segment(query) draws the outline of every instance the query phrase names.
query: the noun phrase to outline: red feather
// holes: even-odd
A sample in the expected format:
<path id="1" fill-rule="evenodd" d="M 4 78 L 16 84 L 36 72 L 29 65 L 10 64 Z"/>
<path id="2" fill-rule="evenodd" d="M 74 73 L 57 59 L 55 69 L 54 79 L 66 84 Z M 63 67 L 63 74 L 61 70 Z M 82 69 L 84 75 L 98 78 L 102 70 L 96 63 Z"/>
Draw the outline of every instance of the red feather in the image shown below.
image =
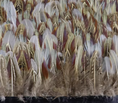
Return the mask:
<path id="1" fill-rule="evenodd" d="M 43 36 L 41 35 L 39 35 L 39 41 L 41 48 L 42 46 L 43 40 Z"/>
<path id="2" fill-rule="evenodd" d="M 44 42 L 44 49 L 46 49 L 46 46 Z"/>
<path id="3" fill-rule="evenodd" d="M 46 12 L 44 12 L 47 18 L 50 18 L 49 14 Z"/>
<path id="4" fill-rule="evenodd" d="M 47 67 L 45 60 L 44 60 L 42 64 L 42 72 L 43 76 L 47 79 L 48 78 L 48 74 Z"/>
<path id="5" fill-rule="evenodd" d="M 102 56 L 105 56 L 105 50 L 104 46 L 105 40 L 102 42 Z"/>
<path id="6" fill-rule="evenodd" d="M 7 66 L 7 69 L 9 78 L 11 78 L 11 64 L 10 59 Z"/>
<path id="7" fill-rule="evenodd" d="M 27 64 L 28 70 L 30 69 L 31 65 L 31 61 L 29 55 L 24 52 L 25 59 Z"/>
<path id="8" fill-rule="evenodd" d="M 118 1 L 116 0 L 116 10 L 118 13 Z"/>
<path id="9" fill-rule="evenodd" d="M 71 51 L 74 52 L 75 48 L 75 38 L 74 38 L 71 44 Z"/>
<path id="10" fill-rule="evenodd" d="M 73 67 L 75 64 L 76 54 L 74 54 L 72 60 Z"/>
<path id="11" fill-rule="evenodd" d="M 6 47 L 6 52 L 9 52 L 10 51 L 9 47 Z"/>
<path id="12" fill-rule="evenodd" d="M 63 46 L 62 51 L 65 47 L 66 43 L 68 39 L 68 36 L 66 30 L 66 26 L 64 29 L 63 42 Z"/>
<path id="13" fill-rule="evenodd" d="M 53 41 L 53 49 L 57 50 L 57 46 Z"/>
<path id="14" fill-rule="evenodd" d="M 62 69 L 61 68 L 61 64 L 58 56 L 57 55 L 56 61 L 56 65 L 58 70 Z"/>
<path id="15" fill-rule="evenodd" d="M 50 54 L 49 56 L 48 67 L 50 69 L 51 69 L 51 65 L 52 59 Z"/>
<path id="16" fill-rule="evenodd" d="M 0 38 L 0 49 L 1 51 L 2 43 L 2 38 Z"/>
<path id="17" fill-rule="evenodd" d="M 20 23 L 18 19 L 18 16 L 16 19 L 16 24 L 17 28 Z"/>
<path id="18" fill-rule="evenodd" d="M 105 26 L 103 24 L 103 33 L 107 38 L 108 36 L 107 35 L 107 31 Z"/>
<path id="19" fill-rule="evenodd" d="M 85 14 L 84 13 L 82 9 L 82 14 L 84 21 L 85 27 L 88 28 L 89 24 L 89 20 L 87 19 L 87 15 Z"/>

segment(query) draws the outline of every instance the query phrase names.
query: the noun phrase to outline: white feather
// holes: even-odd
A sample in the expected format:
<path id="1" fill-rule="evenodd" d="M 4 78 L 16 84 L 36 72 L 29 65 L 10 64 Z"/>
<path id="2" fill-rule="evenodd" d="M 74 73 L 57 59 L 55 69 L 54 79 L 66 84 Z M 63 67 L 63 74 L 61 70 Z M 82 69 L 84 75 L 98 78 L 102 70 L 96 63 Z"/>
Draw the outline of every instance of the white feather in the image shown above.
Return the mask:
<path id="1" fill-rule="evenodd" d="M 94 50 L 94 45 L 92 41 L 90 41 L 90 34 L 86 34 L 86 42 L 84 43 L 85 47 L 85 49 L 87 52 L 90 57 L 93 52 Z"/>
<path id="2" fill-rule="evenodd" d="M 1 50 L 0 51 L 0 55 L 4 56 L 5 58 L 6 52 L 2 50 Z"/>
<path id="3" fill-rule="evenodd" d="M 59 15 L 59 10 L 57 8 L 57 4 L 61 9 L 60 3 L 57 1 L 51 1 L 47 3 L 45 7 L 45 11 L 49 14 L 50 17 L 54 15 L 55 12 L 58 17 Z M 55 2 L 56 8 L 57 9 L 53 9 L 52 5 L 54 4 Z"/>
<path id="4" fill-rule="evenodd" d="M 112 14 L 116 13 L 116 1 L 114 0 L 113 4 L 109 6 L 112 6 L 110 7 L 111 11 L 111 15 Z"/>
<path id="5" fill-rule="evenodd" d="M 44 4 L 40 2 L 40 3 L 37 4 L 32 13 L 34 15 L 32 16 L 36 18 L 37 26 L 41 23 L 40 12 L 41 10 L 44 11 Z"/>
<path id="6" fill-rule="evenodd" d="M 38 36 L 32 36 L 30 40 L 30 42 L 34 43 L 35 45 L 36 50 L 40 50 L 40 46 L 38 38 Z"/>
<path id="7" fill-rule="evenodd" d="M 110 31 L 111 33 L 112 30 L 109 24 L 107 23 L 106 27 L 108 31 Z"/>
<path id="8" fill-rule="evenodd" d="M 44 48 L 44 44 L 47 46 L 45 47 L 50 49 L 50 52 L 53 48 L 53 41 L 56 45 L 57 43 L 57 38 L 53 35 L 51 33 L 49 30 L 50 29 L 46 29 L 43 35 L 43 41 L 42 48 Z"/>
<path id="9" fill-rule="evenodd" d="M 75 0 L 68 0 L 68 3 L 77 3 L 77 1 Z"/>
<path id="10" fill-rule="evenodd" d="M 51 7 L 53 6 L 51 6 L 53 2 L 54 4 L 54 1 L 50 1 L 52 2 L 47 3 L 45 7 L 45 11 L 48 13 L 50 17 L 52 16 L 52 12 Z"/>
<path id="11" fill-rule="evenodd" d="M 118 57 L 114 51 L 112 50 L 110 50 L 110 56 L 111 54 L 110 58 L 111 57 L 110 59 L 114 60 L 112 61 L 114 66 L 117 73 L 118 75 Z"/>
<path id="12" fill-rule="evenodd" d="M 105 39 L 106 41 L 106 39 L 105 35 L 101 34 L 103 35 L 100 35 L 100 43 L 102 47 L 102 43 Z"/>
<path id="13" fill-rule="evenodd" d="M 26 28 L 28 36 L 27 34 L 27 36 L 30 38 L 33 36 L 35 29 L 33 24 L 29 19 L 25 19 L 20 23 L 23 24 Z"/>
<path id="14" fill-rule="evenodd" d="M 111 69 L 110 63 L 110 59 L 107 57 L 104 58 L 105 65 L 105 69 L 107 73 L 108 78 L 110 74 L 114 74 L 115 72 L 115 70 Z M 111 64 L 112 64 L 112 63 L 111 62 Z"/>
<path id="15" fill-rule="evenodd" d="M 0 39 L 2 36 L 2 31 L 3 33 L 2 27 L 1 25 L 0 28 Z"/>
<path id="16" fill-rule="evenodd" d="M 51 33 L 53 29 L 53 26 L 51 20 L 52 19 L 47 19 L 47 24 L 50 30 Z"/>
<path id="17" fill-rule="evenodd" d="M 4 5 L 6 6 L 4 7 L 7 13 L 7 20 L 11 21 L 13 24 L 15 28 L 16 26 L 16 19 L 17 15 L 16 14 L 16 10 L 12 2 L 8 2 Z"/>
<path id="18" fill-rule="evenodd" d="M 114 35 L 113 38 L 113 44 L 115 48 L 116 53 L 118 53 L 118 36 Z"/>
<path id="19" fill-rule="evenodd" d="M 99 42 L 95 44 L 95 51 L 98 51 L 99 55 L 99 57 L 102 57 L 102 49 L 100 43 Z"/>
<path id="20" fill-rule="evenodd" d="M 79 19 L 80 17 L 83 22 L 83 17 L 81 12 L 77 9 L 75 9 L 72 11 L 72 15 L 76 17 L 77 19 L 79 16 Z"/>
<path id="21" fill-rule="evenodd" d="M 3 48 L 6 47 L 7 44 L 9 44 L 13 51 L 14 45 L 15 44 L 19 41 L 18 40 L 15 36 L 12 31 L 8 31 L 8 33 L 7 31 L 2 40 L 2 46 Z"/>
<path id="22" fill-rule="evenodd" d="M 62 9 L 62 12 L 66 11 L 65 10 L 66 7 L 67 9 L 67 0 L 60 0 L 60 5 Z"/>
<path id="23" fill-rule="evenodd" d="M 31 60 L 31 65 L 33 70 L 37 75 L 37 66 L 36 62 L 32 59 Z"/>

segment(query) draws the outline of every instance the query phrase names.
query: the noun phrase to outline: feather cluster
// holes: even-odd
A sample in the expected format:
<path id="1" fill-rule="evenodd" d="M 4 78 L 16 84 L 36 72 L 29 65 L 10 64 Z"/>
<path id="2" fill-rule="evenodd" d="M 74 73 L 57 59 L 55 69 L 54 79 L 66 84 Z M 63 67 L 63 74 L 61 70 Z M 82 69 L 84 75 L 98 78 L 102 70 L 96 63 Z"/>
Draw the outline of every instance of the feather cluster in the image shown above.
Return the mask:
<path id="1" fill-rule="evenodd" d="M 1 0 L 0 3 L 0 96 L 17 96 L 21 95 L 26 96 L 71 96 L 104 95 L 113 96 L 118 94 L 118 42 L 118 4 L 118 0 Z"/>

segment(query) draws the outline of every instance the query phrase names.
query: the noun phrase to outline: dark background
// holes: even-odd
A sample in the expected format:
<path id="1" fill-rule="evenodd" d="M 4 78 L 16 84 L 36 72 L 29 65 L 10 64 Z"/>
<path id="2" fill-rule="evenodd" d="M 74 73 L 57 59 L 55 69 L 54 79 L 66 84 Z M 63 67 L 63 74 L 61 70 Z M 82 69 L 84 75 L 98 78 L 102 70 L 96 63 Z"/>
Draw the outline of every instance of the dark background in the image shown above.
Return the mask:
<path id="1" fill-rule="evenodd" d="M 25 102 L 21 101 L 16 97 L 6 97 L 5 101 L 0 101 L 0 103 L 118 103 L 118 96 L 114 97 L 107 97 L 103 96 L 105 97 L 99 96 L 98 97 L 96 96 L 97 97 L 91 96 L 89 97 L 57 97 L 59 98 L 53 97 L 44 97 L 46 98 L 40 97 L 23 97 Z"/>

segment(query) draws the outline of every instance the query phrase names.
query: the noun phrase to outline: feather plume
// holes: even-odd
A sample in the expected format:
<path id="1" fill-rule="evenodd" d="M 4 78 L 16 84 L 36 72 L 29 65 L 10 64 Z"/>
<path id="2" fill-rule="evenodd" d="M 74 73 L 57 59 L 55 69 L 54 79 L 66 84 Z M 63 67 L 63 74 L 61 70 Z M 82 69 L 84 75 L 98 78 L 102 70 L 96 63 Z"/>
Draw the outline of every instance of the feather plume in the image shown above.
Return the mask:
<path id="1" fill-rule="evenodd" d="M 80 96 L 97 95 L 114 96 L 118 94 L 118 87 L 117 89 L 118 82 L 117 78 L 118 74 L 118 23 L 118 16 L 117 0 L 91 0 L 93 1 L 87 0 L 28 0 L 1 0 L 0 3 L 0 68 L 0 96 L 31 96 Z"/>

